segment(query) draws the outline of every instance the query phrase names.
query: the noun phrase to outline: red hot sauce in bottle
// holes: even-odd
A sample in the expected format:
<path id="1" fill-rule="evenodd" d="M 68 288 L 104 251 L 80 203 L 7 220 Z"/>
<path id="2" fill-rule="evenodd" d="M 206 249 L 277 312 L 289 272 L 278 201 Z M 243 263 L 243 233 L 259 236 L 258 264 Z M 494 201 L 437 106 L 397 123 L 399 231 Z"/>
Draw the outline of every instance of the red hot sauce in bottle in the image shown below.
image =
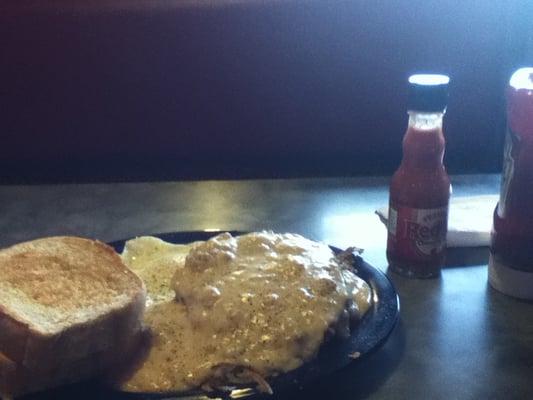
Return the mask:
<path id="1" fill-rule="evenodd" d="M 390 187 L 387 250 L 387 257 L 390 269 L 402 275 L 413 278 L 428 278 L 438 276 L 445 260 L 448 209 L 451 190 L 450 180 L 443 164 L 445 141 L 442 128 L 443 118 L 447 104 L 447 93 L 449 77 L 442 75 L 414 75 L 409 78 L 408 127 L 403 140 L 403 156 L 400 166 L 393 176 Z"/>

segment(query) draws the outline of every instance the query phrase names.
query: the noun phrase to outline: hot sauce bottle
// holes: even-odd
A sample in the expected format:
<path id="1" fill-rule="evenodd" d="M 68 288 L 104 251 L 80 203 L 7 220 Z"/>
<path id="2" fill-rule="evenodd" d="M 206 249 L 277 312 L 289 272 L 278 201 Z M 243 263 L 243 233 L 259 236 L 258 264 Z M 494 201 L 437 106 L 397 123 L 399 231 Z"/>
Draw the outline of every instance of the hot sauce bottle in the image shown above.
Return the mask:
<path id="1" fill-rule="evenodd" d="M 507 129 L 499 204 L 494 211 L 489 263 L 489 281 L 494 288 L 508 295 L 529 300 L 533 299 L 533 68 L 521 68 L 512 75 L 507 90 Z"/>
<path id="2" fill-rule="evenodd" d="M 417 278 L 428 278 L 438 276 L 445 260 L 448 209 L 451 190 L 450 180 L 443 164 L 445 142 L 442 126 L 447 103 L 449 77 L 444 75 L 422 74 L 410 76 L 409 81 L 408 114 L 409 118 L 407 130 L 403 139 L 403 156 L 400 166 L 393 176 L 390 187 L 387 250 L 387 258 L 391 270 L 408 277 Z"/>

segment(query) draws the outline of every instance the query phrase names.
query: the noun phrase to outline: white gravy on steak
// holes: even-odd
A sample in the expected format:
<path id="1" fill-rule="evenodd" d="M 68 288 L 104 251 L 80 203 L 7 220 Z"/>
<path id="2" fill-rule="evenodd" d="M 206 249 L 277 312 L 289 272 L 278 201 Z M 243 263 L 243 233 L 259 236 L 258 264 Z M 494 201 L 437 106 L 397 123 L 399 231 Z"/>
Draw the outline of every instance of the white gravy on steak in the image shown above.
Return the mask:
<path id="1" fill-rule="evenodd" d="M 265 377 L 295 369 L 314 356 L 323 342 L 327 330 L 335 325 L 348 309 L 361 317 L 371 304 L 371 291 L 368 285 L 351 271 L 348 265 L 338 259 L 327 245 L 309 240 L 295 234 L 277 234 L 270 232 L 257 232 L 235 237 L 227 233 L 193 245 L 183 264 L 177 265 L 170 285 L 176 295 L 176 300 L 161 301 L 146 309 L 145 322 L 153 331 L 153 343 L 145 362 L 122 387 L 125 391 L 160 392 L 182 391 L 195 388 L 210 380 L 219 366 L 234 365 L 246 367 Z M 168 257 L 170 248 L 164 247 Z M 134 270 L 147 270 L 138 266 Z M 158 257 L 152 250 L 151 257 Z"/>

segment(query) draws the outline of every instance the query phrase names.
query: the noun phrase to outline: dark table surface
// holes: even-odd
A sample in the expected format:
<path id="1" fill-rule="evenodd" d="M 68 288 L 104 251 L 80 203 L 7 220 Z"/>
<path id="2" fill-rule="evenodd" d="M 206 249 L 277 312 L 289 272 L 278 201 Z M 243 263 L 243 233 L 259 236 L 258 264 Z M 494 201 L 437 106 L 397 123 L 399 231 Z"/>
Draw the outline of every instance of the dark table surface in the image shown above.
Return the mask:
<path id="1" fill-rule="evenodd" d="M 373 211 L 388 201 L 387 178 L 330 178 L 319 179 L 145 183 L 29 186 L 0 186 L 0 246 L 42 236 L 64 234 L 88 236 L 106 241 L 159 232 L 215 229 L 244 231 L 266 229 L 295 232 L 341 247 L 356 245 L 365 249 L 364 260 L 386 272 L 385 244 L 386 232 Z M 293 393 L 275 396 L 279 398 L 390 399 L 533 399 L 533 304 L 514 300 L 496 292 L 487 285 L 488 248 L 452 250 L 441 278 L 430 280 L 409 280 L 389 273 L 399 293 L 401 304 L 401 319 L 386 344 L 376 352 L 355 362 L 349 367 Z M 499 191 L 499 177 L 494 175 L 453 176 L 454 196 L 493 194 Z"/>

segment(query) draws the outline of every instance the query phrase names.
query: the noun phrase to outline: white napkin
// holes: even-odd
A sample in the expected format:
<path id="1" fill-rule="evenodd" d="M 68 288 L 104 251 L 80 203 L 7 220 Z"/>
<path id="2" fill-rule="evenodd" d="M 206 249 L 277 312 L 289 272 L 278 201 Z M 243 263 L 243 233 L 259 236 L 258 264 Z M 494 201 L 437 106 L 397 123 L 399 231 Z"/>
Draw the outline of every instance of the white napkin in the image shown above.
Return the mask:
<path id="1" fill-rule="evenodd" d="M 481 196 L 453 197 L 450 201 L 447 240 L 447 247 L 469 247 L 488 246 L 490 242 L 490 234 L 494 209 L 499 199 L 499 195 L 479 195 Z M 377 209 L 376 212 L 384 224 L 387 224 L 388 218 L 388 205 Z"/>

